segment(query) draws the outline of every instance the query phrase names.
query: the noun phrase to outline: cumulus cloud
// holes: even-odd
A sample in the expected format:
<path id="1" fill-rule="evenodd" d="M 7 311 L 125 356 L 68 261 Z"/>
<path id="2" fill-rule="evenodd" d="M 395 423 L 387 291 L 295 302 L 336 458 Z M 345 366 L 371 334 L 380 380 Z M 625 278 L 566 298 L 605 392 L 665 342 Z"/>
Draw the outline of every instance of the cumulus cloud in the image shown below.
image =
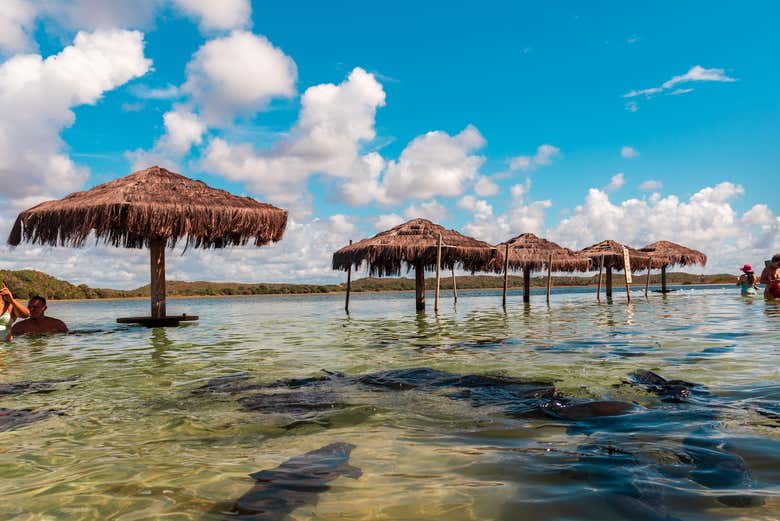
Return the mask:
<path id="1" fill-rule="evenodd" d="M 38 11 L 37 7 L 32 1 L 26 0 L 5 0 L 0 11 L 0 51 L 15 52 L 30 50 L 35 47 L 32 36 Z"/>
<path id="2" fill-rule="evenodd" d="M 499 193 L 499 186 L 488 177 L 484 176 L 479 176 L 476 183 L 475 182 L 474 190 L 477 195 L 481 197 L 488 197 L 496 195 Z"/>
<path id="3" fill-rule="evenodd" d="M 248 117 L 267 107 L 270 100 L 276 97 L 290 97 L 294 95 L 297 78 L 297 68 L 293 60 L 262 36 L 239 30 L 227 36 L 208 41 L 196 52 L 186 68 L 187 78 L 181 90 L 190 96 L 199 108 L 204 119 L 211 125 L 227 125 L 238 115 Z"/>
<path id="4" fill-rule="evenodd" d="M 624 173 L 621 172 L 611 177 L 610 182 L 604 189 L 609 192 L 615 191 L 619 189 L 625 185 L 625 178 Z"/>
<path id="5" fill-rule="evenodd" d="M 712 187 L 705 187 L 685 201 L 674 195 L 665 197 L 655 194 L 648 199 L 628 199 L 618 203 L 611 202 L 606 192 L 594 188 L 590 189 L 583 204 L 575 208 L 571 216 L 561 221 L 558 226 L 549 232 L 550 238 L 572 248 L 579 249 L 605 239 L 611 239 L 639 247 L 658 240 L 672 240 L 703 251 L 711 256 L 712 264 L 709 269 L 722 269 L 736 261 L 741 254 L 737 245 L 738 240 L 747 240 L 751 235 L 750 230 L 741 225 L 737 213 L 731 205 L 732 201 L 745 193 L 742 187 L 729 182 L 724 182 Z M 746 219 L 772 223 L 770 215 L 761 208 L 748 213 Z M 765 240 L 764 248 L 773 241 Z"/>
<path id="6" fill-rule="evenodd" d="M 633 158 L 639 156 L 639 152 L 634 148 L 630 146 L 623 146 L 621 149 L 621 157 L 626 158 Z"/>
<path id="7" fill-rule="evenodd" d="M 126 153 L 126 157 L 131 161 L 132 170 L 139 170 L 154 165 L 158 165 L 173 169 L 178 169 L 178 160 L 190 151 L 191 147 L 202 144 L 204 134 L 207 130 L 204 122 L 186 106 L 180 105 L 165 113 L 163 119 L 166 132 L 155 144 L 151 151 L 138 150 Z"/>
<path id="8" fill-rule="evenodd" d="M 156 10 L 164 4 L 164 0 L 135 0 L 131 2 L 96 0 L 70 0 L 66 1 L 48 0 L 36 0 L 35 3 L 39 10 L 39 15 L 44 16 L 65 29 L 74 30 L 117 29 L 115 28 L 136 29 L 150 27 L 154 19 Z"/>
<path id="9" fill-rule="evenodd" d="M 384 200 L 388 202 L 396 202 L 408 199 L 425 199 L 437 196 L 452 197 L 463 193 L 466 183 L 476 177 L 479 169 L 484 161 L 484 157 L 472 153 L 483 147 L 486 141 L 474 126 L 470 125 L 458 134 L 452 136 L 442 131 L 432 131 L 416 138 L 408 144 L 396 161 L 389 161 L 383 180 L 382 187 Z"/>
<path id="10" fill-rule="evenodd" d="M 227 30 L 246 28 L 251 24 L 251 5 L 249 0 L 220 0 L 216 2 L 212 0 L 174 0 L 174 4 L 186 14 L 199 20 L 199 27 L 204 31 Z"/>
<path id="11" fill-rule="evenodd" d="M 511 171 L 529 171 L 541 166 L 545 166 L 551 164 L 553 160 L 560 156 L 560 149 L 550 144 L 542 144 L 537 149 L 536 153 L 532 156 L 523 155 L 514 157 L 509 160 L 509 167 Z"/>
<path id="12" fill-rule="evenodd" d="M 86 179 L 89 172 L 77 165 L 65 154 L 60 132 L 75 122 L 73 107 L 96 104 L 104 93 L 146 73 L 152 62 L 145 58 L 143 36 L 140 32 L 119 30 L 100 30 L 92 33 L 82 32 L 77 34 L 72 45 L 66 47 L 58 54 L 45 58 L 39 55 L 17 55 L 0 64 L 0 138 L 0 194 L 7 197 L 18 198 L 29 196 L 53 196 L 79 188 Z"/>
<path id="13" fill-rule="evenodd" d="M 246 182 L 250 191 L 268 196 L 279 202 L 292 202 L 300 199 L 309 176 L 319 173 L 355 181 L 344 189 L 344 199 L 355 204 L 362 204 L 374 198 L 378 189 L 378 177 L 384 166 L 384 160 L 376 153 L 361 155 L 360 146 L 375 137 L 374 121 L 376 109 L 385 104 L 385 92 L 373 75 L 356 67 L 342 84 L 320 84 L 307 89 L 301 99 L 302 108 L 297 122 L 289 134 L 269 150 L 258 151 L 250 144 L 232 144 L 218 137 L 209 143 L 204 159 L 205 167 L 232 180 Z"/>
<path id="14" fill-rule="evenodd" d="M 406 209 L 405 213 L 406 219 L 422 218 L 437 222 L 443 221 L 449 217 L 449 213 L 446 208 L 435 200 L 432 200 L 420 203 L 416 205 L 411 205 Z"/>
<path id="15" fill-rule="evenodd" d="M 383 214 L 379 216 L 374 220 L 373 225 L 375 229 L 380 230 L 384 230 L 392 228 L 398 225 L 403 223 L 406 219 L 400 215 L 392 213 L 393 214 Z"/>
<path id="16" fill-rule="evenodd" d="M 657 180 L 650 179 L 645 181 L 639 185 L 639 189 L 643 191 L 656 191 L 661 189 L 663 185 L 661 181 Z"/>

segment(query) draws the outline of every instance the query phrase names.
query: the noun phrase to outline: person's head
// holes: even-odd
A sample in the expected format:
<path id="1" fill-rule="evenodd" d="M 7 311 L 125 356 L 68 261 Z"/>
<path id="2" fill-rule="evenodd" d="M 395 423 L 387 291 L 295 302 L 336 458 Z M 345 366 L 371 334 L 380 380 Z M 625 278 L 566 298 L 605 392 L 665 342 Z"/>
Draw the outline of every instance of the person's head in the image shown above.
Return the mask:
<path id="1" fill-rule="evenodd" d="M 771 262 L 776 266 L 780 266 L 780 253 L 777 253 L 772 257 Z"/>
<path id="2" fill-rule="evenodd" d="M 744 266 L 740 268 L 740 272 L 741 271 L 747 275 L 754 274 L 752 266 L 749 264 L 745 264 Z"/>
<path id="3" fill-rule="evenodd" d="M 39 318 L 43 316 L 45 311 L 47 308 L 46 300 L 43 296 L 35 295 L 29 299 L 28 304 L 28 309 L 30 313 L 30 318 Z"/>

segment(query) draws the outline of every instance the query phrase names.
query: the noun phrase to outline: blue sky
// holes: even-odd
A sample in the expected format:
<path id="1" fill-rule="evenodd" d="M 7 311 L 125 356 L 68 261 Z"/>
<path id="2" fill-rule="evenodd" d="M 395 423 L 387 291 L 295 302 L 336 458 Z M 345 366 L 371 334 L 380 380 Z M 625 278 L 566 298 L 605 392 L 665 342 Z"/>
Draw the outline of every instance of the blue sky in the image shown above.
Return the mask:
<path id="1" fill-rule="evenodd" d="M 332 250 L 414 216 L 428 217 L 493 243 L 530 230 L 577 249 L 609 237 L 637 246 L 659 239 L 676 240 L 702 249 L 711 256 L 707 271 L 732 271 L 745 262 L 758 263 L 780 248 L 780 208 L 768 188 L 778 176 L 780 124 L 777 55 L 780 39 L 774 27 L 780 8 L 772 3 L 680 2 L 629 3 L 419 2 L 269 5 L 241 0 L 216 3 L 199 0 L 142 0 L 130 8 L 112 2 L 12 0 L 0 17 L 0 107 L 12 115 L 0 129 L 9 151 L 0 163 L 0 195 L 5 198 L 4 231 L 19 209 L 159 163 L 213 185 L 289 208 L 292 220 L 286 239 L 269 250 L 186 254 L 172 262 L 174 278 L 224 280 L 336 280 L 328 265 Z M 79 282 L 124 287 L 144 282 L 146 269 L 141 252 L 53 250 L 27 247 L 3 253 L 2 267 L 39 269 Z M 112 278 L 83 267 L 87 258 L 113 264 Z M 63 71 L 84 71 L 62 80 Z M 19 77 L 33 85 L 19 90 Z"/>

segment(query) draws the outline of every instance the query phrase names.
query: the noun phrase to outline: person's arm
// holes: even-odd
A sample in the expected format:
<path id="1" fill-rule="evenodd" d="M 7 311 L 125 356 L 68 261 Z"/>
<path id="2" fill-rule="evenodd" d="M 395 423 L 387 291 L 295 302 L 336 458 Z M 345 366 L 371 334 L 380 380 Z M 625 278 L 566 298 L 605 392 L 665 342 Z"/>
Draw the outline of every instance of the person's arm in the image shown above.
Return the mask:
<path id="1" fill-rule="evenodd" d="M 68 333 L 69 329 L 68 328 L 64 322 L 58 319 L 57 320 L 58 324 L 57 325 L 57 332 L 62 333 Z"/>
<path id="2" fill-rule="evenodd" d="M 28 308 L 24 305 L 17 302 L 12 293 L 6 286 L 0 288 L 0 297 L 10 305 L 11 311 L 11 315 L 15 318 L 28 318 L 30 314 Z"/>
<path id="3" fill-rule="evenodd" d="M 760 282 L 764 284 L 768 284 L 769 283 L 771 267 L 765 267 L 761 274 L 760 278 Z"/>

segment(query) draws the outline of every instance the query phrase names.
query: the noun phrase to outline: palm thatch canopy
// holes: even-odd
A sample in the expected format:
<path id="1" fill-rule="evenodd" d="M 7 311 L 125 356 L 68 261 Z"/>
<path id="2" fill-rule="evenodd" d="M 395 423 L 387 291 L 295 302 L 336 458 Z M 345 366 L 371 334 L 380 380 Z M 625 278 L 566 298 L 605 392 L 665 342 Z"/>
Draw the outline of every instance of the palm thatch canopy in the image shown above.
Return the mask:
<path id="1" fill-rule="evenodd" d="M 599 266 L 601 257 L 604 256 L 604 267 L 613 269 L 619 271 L 623 269 L 624 265 L 624 256 L 623 251 L 624 245 L 612 240 L 606 240 L 582 249 L 577 253 L 589 257 L 592 261 L 594 266 Z M 640 251 L 630 247 L 624 246 L 628 249 L 632 272 L 646 269 L 650 258 L 649 254 Z"/>
<path id="2" fill-rule="evenodd" d="M 159 167 L 155 166 L 97 186 L 89 190 L 73 193 L 60 200 L 44 202 L 19 214 L 8 239 L 8 244 L 17 245 L 23 241 L 45 245 L 82 247 L 91 233 L 107 244 L 132 248 L 149 247 L 151 239 L 162 240 L 171 248 L 180 239 L 186 239 L 186 247 L 219 248 L 234 245 L 245 245 L 252 237 L 257 247 L 282 238 L 287 222 L 287 211 L 260 202 L 248 197 L 239 197 Z"/>
<path id="3" fill-rule="evenodd" d="M 588 271 L 591 264 L 590 258 L 575 252 L 546 239 L 539 237 L 532 233 L 524 233 L 513 238 L 508 241 L 496 245 L 497 256 L 491 265 L 494 271 L 498 273 L 503 271 L 505 261 L 504 257 L 507 243 L 509 247 L 509 269 L 516 270 L 541 271 L 547 268 L 549 263 L 552 271 L 567 272 L 582 271 Z M 549 262 L 552 255 L 552 263 Z"/>
<path id="4" fill-rule="evenodd" d="M 409 221 L 372 237 L 344 247 L 333 253 L 332 269 L 346 271 L 353 265 L 357 270 L 363 262 L 367 263 L 370 274 L 378 276 L 392 275 L 400 275 L 403 262 L 408 268 L 420 264 L 426 269 L 436 269 L 438 237 L 442 235 L 442 267 L 451 268 L 457 265 L 470 272 L 485 270 L 495 255 L 495 248 L 489 244 L 461 234 L 425 219 L 418 218 Z"/>
<path id="5" fill-rule="evenodd" d="M 703 253 L 669 241 L 661 240 L 648 245 L 639 250 L 650 255 L 652 260 L 651 263 L 653 268 L 661 268 L 667 266 L 675 265 L 686 266 L 698 264 L 704 266 L 707 261 L 707 256 Z"/>

